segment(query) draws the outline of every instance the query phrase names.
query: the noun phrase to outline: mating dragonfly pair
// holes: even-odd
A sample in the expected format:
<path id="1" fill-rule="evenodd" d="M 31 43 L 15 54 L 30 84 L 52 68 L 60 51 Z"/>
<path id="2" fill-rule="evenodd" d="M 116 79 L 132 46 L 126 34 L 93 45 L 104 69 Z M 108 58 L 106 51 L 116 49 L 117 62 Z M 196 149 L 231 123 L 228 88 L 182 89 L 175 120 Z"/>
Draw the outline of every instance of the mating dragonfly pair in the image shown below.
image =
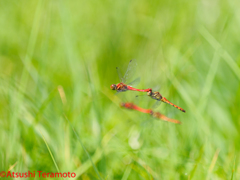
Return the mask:
<path id="1" fill-rule="evenodd" d="M 174 104 L 169 101 L 158 92 L 157 91 L 155 92 L 152 91 L 152 88 L 144 89 L 137 89 L 132 87 L 132 86 L 125 84 L 125 82 L 128 78 L 135 68 L 137 64 L 135 60 L 131 60 L 129 63 L 127 70 L 123 78 L 118 67 L 116 68 L 121 82 L 117 84 L 113 84 L 109 87 L 113 90 L 115 90 L 118 92 L 122 92 L 130 90 L 133 91 L 146 92 L 148 96 L 149 96 L 153 99 L 166 103 L 178 109 L 183 112 L 187 112 L 184 109 Z M 166 121 L 175 123 L 180 124 L 181 122 L 177 120 L 169 118 L 158 112 L 154 112 L 153 110 L 149 109 L 144 109 L 132 103 L 126 102 L 128 103 L 121 103 L 120 106 L 125 108 L 139 111 L 145 113 L 149 114 L 155 118 L 157 118 Z M 139 79 L 138 79 L 134 81 L 139 81 Z"/>

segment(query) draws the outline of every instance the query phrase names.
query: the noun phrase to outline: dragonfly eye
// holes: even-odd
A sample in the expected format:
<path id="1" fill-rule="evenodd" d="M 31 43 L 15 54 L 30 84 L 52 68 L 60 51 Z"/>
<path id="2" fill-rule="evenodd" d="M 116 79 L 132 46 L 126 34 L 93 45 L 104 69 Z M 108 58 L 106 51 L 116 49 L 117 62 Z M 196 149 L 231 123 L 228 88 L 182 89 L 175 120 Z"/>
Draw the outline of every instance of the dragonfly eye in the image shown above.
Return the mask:
<path id="1" fill-rule="evenodd" d="M 116 86 L 117 85 L 113 84 L 109 87 L 113 90 L 116 90 Z"/>

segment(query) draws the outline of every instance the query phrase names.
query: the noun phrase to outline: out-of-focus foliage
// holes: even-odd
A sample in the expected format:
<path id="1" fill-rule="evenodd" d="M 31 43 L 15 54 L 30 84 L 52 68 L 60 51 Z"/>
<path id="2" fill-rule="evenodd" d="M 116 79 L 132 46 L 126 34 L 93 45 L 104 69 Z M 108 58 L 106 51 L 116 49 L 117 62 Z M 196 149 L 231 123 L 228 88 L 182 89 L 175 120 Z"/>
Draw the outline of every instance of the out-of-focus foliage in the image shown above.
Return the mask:
<path id="1" fill-rule="evenodd" d="M 226 179 L 240 179 L 239 155 L 240 145 L 239 127 L 240 123 L 239 107 L 240 93 L 239 83 L 240 79 L 240 57 L 239 53 L 240 41 L 239 31 L 240 27 L 240 1 L 228 0 L 156 1 L 138 0 L 70 1 L 8 1 L 0 0 L 0 150 L 0 170 L 7 171 L 10 167 L 16 172 L 38 171 L 49 172 L 75 172 L 78 179 Z M 120 108 L 119 103 L 123 101 L 131 101 L 144 108 L 153 108 L 154 101 L 145 96 L 134 97 L 145 93 L 127 92 L 116 94 L 110 89 L 110 85 L 119 81 L 115 66 L 121 67 L 124 72 L 130 59 L 136 59 L 138 65 L 135 77 L 141 76 L 141 81 L 136 88 L 155 88 L 167 99 L 185 109 L 185 114 L 166 104 L 162 104 L 156 109 L 169 117 L 180 120 L 183 124 L 177 125 L 153 119 L 146 114 Z M 75 134 L 70 125 L 71 123 L 80 139 Z"/>

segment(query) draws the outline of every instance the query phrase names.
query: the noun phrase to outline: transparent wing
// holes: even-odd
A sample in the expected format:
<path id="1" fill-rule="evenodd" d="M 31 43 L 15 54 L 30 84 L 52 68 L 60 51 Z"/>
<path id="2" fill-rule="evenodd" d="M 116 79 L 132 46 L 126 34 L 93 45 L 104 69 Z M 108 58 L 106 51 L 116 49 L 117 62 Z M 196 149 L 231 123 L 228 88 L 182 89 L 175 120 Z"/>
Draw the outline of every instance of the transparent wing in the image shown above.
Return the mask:
<path id="1" fill-rule="evenodd" d="M 131 78 L 134 74 L 136 70 L 137 66 L 137 63 L 135 59 L 131 59 L 133 60 L 129 60 L 131 61 L 129 62 L 128 67 L 125 74 L 123 78 L 124 83 L 125 82 Z"/>
<path id="2" fill-rule="evenodd" d="M 139 77 L 137 78 L 131 82 L 129 83 L 128 84 L 128 85 L 135 86 L 140 83 L 141 78 Z"/>
<path id="3" fill-rule="evenodd" d="M 155 109 L 161 105 L 161 101 L 154 100 L 157 101 L 153 104 L 152 108 Z"/>
<path id="4" fill-rule="evenodd" d="M 116 67 L 117 73 L 118 73 L 119 81 L 122 82 L 123 82 L 123 76 L 119 67 Z"/>
<path id="5" fill-rule="evenodd" d="M 155 86 L 151 89 L 154 91 L 159 91 L 160 93 L 161 87 L 159 84 Z"/>

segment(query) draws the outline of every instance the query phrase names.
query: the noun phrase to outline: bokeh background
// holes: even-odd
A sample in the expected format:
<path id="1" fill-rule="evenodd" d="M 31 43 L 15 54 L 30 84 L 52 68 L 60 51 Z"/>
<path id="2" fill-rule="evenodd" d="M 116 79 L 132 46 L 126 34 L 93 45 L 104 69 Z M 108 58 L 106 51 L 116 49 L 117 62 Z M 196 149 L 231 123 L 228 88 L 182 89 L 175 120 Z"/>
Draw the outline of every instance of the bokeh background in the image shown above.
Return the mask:
<path id="1" fill-rule="evenodd" d="M 48 1 L 44 0 L 28 1 L 8 1 L 0 0 L 0 150 L 0 170 L 19 172 L 35 171 L 52 172 L 76 172 L 76 179 L 206 179 L 240 179 L 239 157 L 240 143 L 239 127 L 240 73 L 240 35 L 240 1 L 232 0 L 223 0 L 162 1 L 132 0 L 112 1 L 108 0 L 100 1 Z M 154 119 L 143 113 L 120 108 L 119 103 L 125 101 L 134 102 L 144 108 L 154 107 L 154 101 L 145 96 L 134 97 L 145 93 L 127 92 L 116 94 L 110 89 L 110 85 L 119 81 L 115 66 L 120 66 L 124 74 L 130 59 L 134 59 L 139 63 L 134 77 L 141 77 L 141 81 L 136 88 L 155 88 L 168 99 L 186 110 L 186 114 L 166 104 L 162 104 L 155 109 L 169 117 L 182 121 L 181 125 L 168 123 Z"/>

